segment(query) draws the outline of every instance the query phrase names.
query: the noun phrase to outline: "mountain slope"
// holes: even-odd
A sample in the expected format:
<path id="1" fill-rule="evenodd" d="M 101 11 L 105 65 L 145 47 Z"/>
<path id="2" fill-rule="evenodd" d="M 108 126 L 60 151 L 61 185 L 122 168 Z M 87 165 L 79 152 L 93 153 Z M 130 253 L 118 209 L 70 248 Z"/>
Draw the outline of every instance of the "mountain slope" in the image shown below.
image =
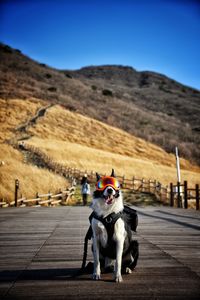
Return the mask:
<path id="1" fill-rule="evenodd" d="M 124 175 L 129 178 L 135 177 L 140 177 L 156 179 L 165 184 L 169 184 L 170 181 L 176 182 L 176 169 L 175 156 L 167 153 L 160 148 L 139 138 L 136 138 L 121 130 L 107 125 L 95 120 L 67 110 L 57 104 L 48 110 L 43 118 L 38 119 L 37 124 L 29 128 L 28 132 L 32 137 L 27 142 L 39 148 L 59 163 L 72 167 L 84 170 L 95 171 L 108 174 L 114 166 L 118 175 Z M 200 168 L 191 165 L 188 161 L 181 159 L 181 166 L 182 180 L 187 180 L 191 183 L 199 182 L 200 178 Z"/>
<path id="2" fill-rule="evenodd" d="M 15 50 L 5 45 L 0 45 L 0 96 L 4 99 L 9 99 L 16 98 L 26 99 L 30 97 L 34 97 L 56 103 L 60 103 L 70 110 L 75 111 L 124 130 L 132 134 L 154 143 L 160 146 L 168 152 L 173 152 L 175 145 L 179 147 L 181 156 L 199 164 L 200 140 L 200 92 L 196 90 L 182 85 L 160 74 L 149 72 L 138 72 L 132 68 L 120 66 L 111 66 L 89 67 L 74 71 L 59 71 L 42 64 L 38 63 L 23 55 L 19 50 Z"/>
<path id="3" fill-rule="evenodd" d="M 136 178 L 156 179 L 162 183 L 168 185 L 170 181 L 176 182 L 176 178 L 175 157 L 157 146 L 135 137 L 121 130 L 74 112 L 69 111 L 64 107 L 59 105 L 55 105 L 48 107 L 45 114 L 38 118 L 36 122 L 27 122 L 33 119 L 39 109 L 47 107 L 47 102 L 35 99 L 19 100 L 21 99 L 6 100 L 0 99 L 0 113 L 1 143 L 0 162 L 4 160 L 4 164 L 0 165 L 0 199 L 5 199 L 12 200 L 14 193 L 14 181 L 17 177 L 20 182 L 20 193 L 29 197 L 33 197 L 36 192 L 45 193 L 50 190 L 54 191 L 65 186 L 65 180 L 59 176 L 52 173 L 47 170 L 32 165 L 33 160 L 29 161 L 4 141 L 11 140 L 15 141 L 23 139 L 25 143 L 32 144 L 44 152 L 54 161 L 58 162 L 63 165 L 89 171 L 97 171 L 103 174 L 109 174 L 111 169 L 115 168 L 117 175 L 125 175 L 127 179 L 136 176 Z M 192 165 L 188 161 L 181 159 L 181 172 L 182 180 L 188 180 L 190 186 L 200 182 L 200 168 Z M 21 124 L 29 124 L 25 132 L 20 130 Z"/>
<path id="4" fill-rule="evenodd" d="M 46 105 L 45 102 L 34 99 L 29 99 L 25 101 L 19 99 L 15 99 L 8 101 L 0 99 L 0 131 L 1 129 L 0 141 L 0 200 L 13 201 L 14 197 L 15 180 L 18 179 L 20 183 L 19 196 L 31 198 L 35 197 L 36 191 L 42 194 L 46 194 L 49 190 L 55 192 L 65 188 L 71 184 L 64 178 L 45 169 L 40 168 L 25 161 L 25 157 L 17 150 L 5 142 L 5 140 L 16 139 L 18 136 L 16 129 L 21 123 L 25 123 L 30 117 L 34 115 L 38 109 Z"/>

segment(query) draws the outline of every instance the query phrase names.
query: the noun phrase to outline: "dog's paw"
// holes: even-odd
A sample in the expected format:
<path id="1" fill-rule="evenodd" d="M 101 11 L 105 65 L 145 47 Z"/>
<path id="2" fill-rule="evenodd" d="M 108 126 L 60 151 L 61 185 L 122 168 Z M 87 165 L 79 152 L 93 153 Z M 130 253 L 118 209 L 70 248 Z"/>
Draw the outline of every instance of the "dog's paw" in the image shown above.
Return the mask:
<path id="1" fill-rule="evenodd" d="M 118 283 L 123 282 L 122 276 L 120 275 L 116 275 L 115 278 L 115 282 Z"/>
<path id="2" fill-rule="evenodd" d="M 101 278 L 100 274 L 94 273 L 93 272 L 92 279 L 95 280 L 100 280 Z"/>
<path id="3" fill-rule="evenodd" d="M 125 272 L 125 274 L 131 274 L 132 272 L 130 268 L 126 267 Z"/>

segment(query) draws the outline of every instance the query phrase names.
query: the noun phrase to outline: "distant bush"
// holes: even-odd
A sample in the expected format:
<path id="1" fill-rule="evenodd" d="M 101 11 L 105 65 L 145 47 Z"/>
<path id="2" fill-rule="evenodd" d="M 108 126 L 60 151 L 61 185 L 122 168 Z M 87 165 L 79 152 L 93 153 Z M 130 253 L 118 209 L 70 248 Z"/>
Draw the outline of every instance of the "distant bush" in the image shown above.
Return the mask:
<path id="1" fill-rule="evenodd" d="M 173 91 L 170 90 L 162 84 L 160 84 L 159 87 L 160 90 L 164 92 L 173 94 Z"/>
<path id="2" fill-rule="evenodd" d="M 52 75 L 48 73 L 44 75 L 46 76 L 45 77 L 48 79 L 52 77 Z"/>
<path id="3" fill-rule="evenodd" d="M 147 86 L 149 83 L 148 78 L 149 80 L 149 76 L 146 74 L 141 74 L 140 83 L 139 81 L 139 86 L 142 87 Z"/>
<path id="4" fill-rule="evenodd" d="M 97 89 L 98 88 L 94 85 L 91 86 L 91 87 L 93 91 L 96 91 Z"/>
<path id="5" fill-rule="evenodd" d="M 3 51 L 6 53 L 12 53 L 13 52 L 11 47 L 10 47 L 7 45 L 3 45 Z"/>
<path id="6" fill-rule="evenodd" d="M 75 112 L 77 110 L 75 106 L 74 108 L 74 106 L 69 104 L 70 105 L 66 105 L 66 108 L 70 111 Z"/>
<path id="7" fill-rule="evenodd" d="M 55 87 L 50 87 L 49 86 L 48 91 L 52 92 L 56 92 L 57 90 L 57 88 Z"/>
<path id="8" fill-rule="evenodd" d="M 71 74 L 67 73 L 65 73 L 65 76 L 68 78 L 72 79 L 73 78 Z"/>
<path id="9" fill-rule="evenodd" d="M 102 92 L 103 95 L 106 96 L 111 96 L 112 98 L 113 94 L 112 91 L 108 90 L 109 89 L 104 89 Z"/>

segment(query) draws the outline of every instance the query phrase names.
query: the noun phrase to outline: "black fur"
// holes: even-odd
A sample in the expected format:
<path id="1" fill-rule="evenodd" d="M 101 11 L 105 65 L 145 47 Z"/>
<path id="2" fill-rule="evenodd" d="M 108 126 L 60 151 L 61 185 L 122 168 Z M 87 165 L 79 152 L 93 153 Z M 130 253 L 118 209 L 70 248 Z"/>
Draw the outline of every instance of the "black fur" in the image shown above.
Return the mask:
<path id="1" fill-rule="evenodd" d="M 93 197 L 96 198 L 101 198 L 103 194 L 103 191 L 101 191 L 95 190 L 93 194 Z"/>

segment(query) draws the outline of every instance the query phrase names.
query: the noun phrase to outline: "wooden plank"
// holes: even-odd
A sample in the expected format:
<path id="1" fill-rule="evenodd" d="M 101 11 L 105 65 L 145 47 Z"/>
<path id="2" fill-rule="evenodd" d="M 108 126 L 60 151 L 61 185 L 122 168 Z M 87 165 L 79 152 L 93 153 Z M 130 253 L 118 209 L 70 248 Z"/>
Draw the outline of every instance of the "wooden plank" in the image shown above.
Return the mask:
<path id="1" fill-rule="evenodd" d="M 200 233 L 198 229 L 200 218 L 199 212 L 193 210 L 183 210 L 172 208 L 137 208 L 139 217 L 139 227 L 134 239 L 138 239 L 140 246 L 140 256 L 136 270 L 130 275 L 124 276 L 124 283 L 116 284 L 112 282 L 112 274 L 102 274 L 102 280 L 97 282 L 91 280 L 91 274 L 76 275 L 81 265 L 84 237 L 89 225 L 88 217 L 91 211 L 88 207 L 69 207 L 41 208 L 29 207 L 25 208 L 7 208 L 1 211 L 0 218 L 1 223 L 0 232 L 0 280 L 5 283 L 0 290 L 0 295 L 8 299 L 34 299 L 37 294 L 37 300 L 46 299 L 116 299 L 163 299 L 178 300 L 199 299 L 200 295 L 199 287 L 200 283 L 199 271 L 200 261 L 199 251 L 200 247 Z M 91 243 L 89 243 L 88 254 L 88 260 L 92 260 Z"/>

